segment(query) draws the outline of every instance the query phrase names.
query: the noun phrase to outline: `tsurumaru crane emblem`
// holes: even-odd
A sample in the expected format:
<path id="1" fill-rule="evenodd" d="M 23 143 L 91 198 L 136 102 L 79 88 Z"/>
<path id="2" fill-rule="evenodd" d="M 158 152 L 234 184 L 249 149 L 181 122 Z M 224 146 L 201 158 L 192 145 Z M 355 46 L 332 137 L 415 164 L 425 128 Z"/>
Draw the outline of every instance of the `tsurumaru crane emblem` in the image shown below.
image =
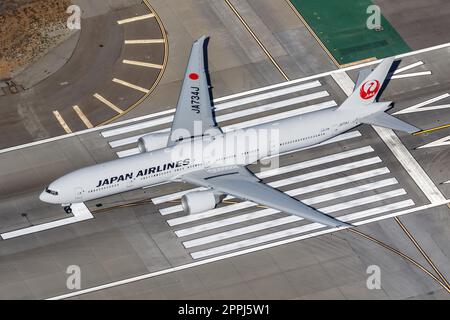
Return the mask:
<path id="1" fill-rule="evenodd" d="M 365 82 L 361 87 L 360 91 L 360 95 L 362 99 L 369 99 L 375 96 L 378 92 L 380 88 L 380 82 L 376 80 L 372 80 Z"/>

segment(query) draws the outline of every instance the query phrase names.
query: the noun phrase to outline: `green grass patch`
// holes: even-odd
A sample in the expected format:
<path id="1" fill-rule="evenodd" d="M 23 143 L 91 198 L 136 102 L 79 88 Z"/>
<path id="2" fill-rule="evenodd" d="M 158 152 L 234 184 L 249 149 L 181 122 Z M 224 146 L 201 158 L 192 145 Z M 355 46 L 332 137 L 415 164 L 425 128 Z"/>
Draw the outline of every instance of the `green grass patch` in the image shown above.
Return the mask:
<path id="1" fill-rule="evenodd" d="M 367 8 L 374 3 L 369 0 L 290 0 L 308 23 L 329 51 L 340 64 L 345 64 L 374 57 L 377 58 L 382 58 L 399 54 L 411 51 L 411 49 L 387 20 L 382 15 L 381 20 L 382 30 L 378 31 L 367 28 L 367 19 L 371 16 L 367 12 Z"/>

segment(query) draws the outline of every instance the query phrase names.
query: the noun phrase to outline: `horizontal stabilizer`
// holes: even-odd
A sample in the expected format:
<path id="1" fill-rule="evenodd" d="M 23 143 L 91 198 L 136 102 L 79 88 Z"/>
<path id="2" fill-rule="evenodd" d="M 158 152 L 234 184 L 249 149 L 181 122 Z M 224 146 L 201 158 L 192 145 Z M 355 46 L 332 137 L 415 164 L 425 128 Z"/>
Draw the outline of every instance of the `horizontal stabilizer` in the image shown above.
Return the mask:
<path id="1" fill-rule="evenodd" d="M 379 112 L 366 117 L 360 120 L 362 123 L 379 126 L 381 127 L 393 129 L 394 130 L 406 132 L 410 134 L 420 131 L 421 129 L 411 125 L 388 114 L 384 112 Z"/>

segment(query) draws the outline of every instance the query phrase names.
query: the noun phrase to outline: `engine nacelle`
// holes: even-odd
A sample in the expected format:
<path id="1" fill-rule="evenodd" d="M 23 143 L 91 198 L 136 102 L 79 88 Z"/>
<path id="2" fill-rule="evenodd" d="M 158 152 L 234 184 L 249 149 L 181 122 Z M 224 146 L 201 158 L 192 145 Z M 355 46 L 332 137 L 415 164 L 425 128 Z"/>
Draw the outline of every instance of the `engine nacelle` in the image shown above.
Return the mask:
<path id="1" fill-rule="evenodd" d="M 146 135 L 138 139 L 138 148 L 141 153 L 149 152 L 163 148 L 165 148 L 167 145 L 170 133 L 155 133 L 147 135 Z"/>
<path id="2" fill-rule="evenodd" d="M 216 206 L 223 198 L 212 191 L 196 191 L 183 195 L 181 199 L 181 204 L 183 209 L 186 213 L 190 215 L 204 212 L 210 210 L 214 209 Z"/>

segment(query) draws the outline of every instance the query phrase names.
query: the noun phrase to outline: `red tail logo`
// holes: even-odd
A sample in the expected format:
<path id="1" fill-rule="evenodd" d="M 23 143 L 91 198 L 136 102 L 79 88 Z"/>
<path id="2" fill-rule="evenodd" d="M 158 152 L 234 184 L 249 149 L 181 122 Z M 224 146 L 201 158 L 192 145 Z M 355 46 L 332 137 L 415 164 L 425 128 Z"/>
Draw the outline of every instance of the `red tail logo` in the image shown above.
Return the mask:
<path id="1" fill-rule="evenodd" d="M 371 98 L 375 96 L 378 92 L 380 88 L 380 82 L 376 80 L 370 80 L 366 82 L 361 86 L 360 93 L 361 98 L 366 100 Z"/>

